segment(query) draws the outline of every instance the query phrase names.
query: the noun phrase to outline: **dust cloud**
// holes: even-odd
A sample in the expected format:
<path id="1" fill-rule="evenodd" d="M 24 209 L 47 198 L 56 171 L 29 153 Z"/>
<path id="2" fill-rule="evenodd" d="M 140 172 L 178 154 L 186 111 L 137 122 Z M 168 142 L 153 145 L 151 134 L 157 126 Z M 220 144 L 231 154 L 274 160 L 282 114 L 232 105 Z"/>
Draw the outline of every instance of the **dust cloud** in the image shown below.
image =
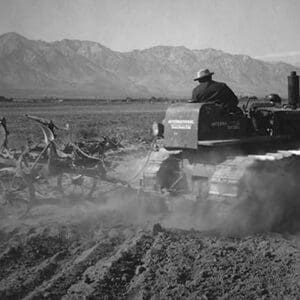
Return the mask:
<path id="1" fill-rule="evenodd" d="M 273 161 L 257 161 L 245 170 L 244 174 L 239 183 L 239 196 L 228 205 L 224 202 L 219 205 L 213 205 L 209 199 L 191 200 L 190 195 L 164 198 L 148 195 L 138 195 L 138 185 L 141 174 L 138 174 L 147 162 L 145 152 L 137 152 L 125 156 L 115 169 L 115 176 L 130 183 L 133 188 L 122 187 L 107 195 L 106 202 L 101 209 L 117 210 L 136 222 L 141 223 L 149 223 L 159 221 L 163 226 L 184 229 L 193 229 L 203 231 L 215 231 L 226 234 L 242 235 L 255 232 L 267 232 L 271 231 L 295 233 L 300 231 L 300 186 L 297 180 L 300 173 L 300 159 L 296 156 Z M 164 172 L 170 177 L 169 171 Z"/>
<path id="2" fill-rule="evenodd" d="M 183 229 L 193 229 L 201 231 L 212 231 L 228 235 L 241 235 L 259 232 L 284 232 L 296 234 L 300 232 L 300 186 L 297 181 L 300 171 L 300 163 L 297 158 L 287 159 L 276 161 L 264 161 L 254 165 L 247 169 L 239 185 L 239 196 L 229 208 L 225 205 L 217 206 L 213 205 L 209 199 L 202 199 L 195 201 L 188 197 L 180 196 L 167 198 L 141 194 L 138 188 L 139 177 L 135 176 L 143 167 L 146 161 L 145 155 L 140 152 L 123 157 L 115 169 L 114 176 L 124 181 L 129 181 L 134 177 L 135 185 L 114 184 L 110 187 L 97 186 L 97 190 L 92 199 L 80 208 L 80 213 L 86 218 L 104 214 L 116 213 L 121 216 L 123 221 L 141 226 L 150 225 L 159 222 L 163 227 Z"/>
<path id="3" fill-rule="evenodd" d="M 268 161 L 255 165 L 247 171 L 239 187 L 241 192 L 238 199 L 240 202 L 231 212 L 229 216 L 228 228 L 234 229 L 239 232 L 254 231 L 252 232 L 267 231 L 286 232 L 295 233 L 300 231 L 300 186 L 298 182 L 300 167 L 299 158 L 295 157 L 291 159 L 285 159 L 278 161 Z"/>
<path id="4" fill-rule="evenodd" d="M 237 198 L 231 200 L 230 204 L 226 205 L 226 201 L 218 205 L 212 205 L 211 201 L 207 199 L 200 199 L 200 201 L 194 201 L 186 197 L 180 196 L 172 198 L 168 201 L 169 212 L 165 214 L 162 220 L 163 226 L 184 229 L 194 229 L 202 231 L 209 231 L 213 230 L 222 234 L 237 235 L 243 235 L 251 233 L 268 232 L 276 232 L 296 234 L 300 232 L 300 186 L 298 180 L 300 172 L 300 159 L 296 156 L 291 158 L 286 158 L 276 161 L 258 161 L 245 170 L 245 172 L 238 185 L 239 190 Z"/>

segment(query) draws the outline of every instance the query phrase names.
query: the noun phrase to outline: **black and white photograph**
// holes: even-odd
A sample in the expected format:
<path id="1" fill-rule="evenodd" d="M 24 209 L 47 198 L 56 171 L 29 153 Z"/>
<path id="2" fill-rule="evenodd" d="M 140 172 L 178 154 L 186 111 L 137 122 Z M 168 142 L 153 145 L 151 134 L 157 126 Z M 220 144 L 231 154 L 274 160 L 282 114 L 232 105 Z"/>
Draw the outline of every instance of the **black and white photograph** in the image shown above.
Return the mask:
<path id="1" fill-rule="evenodd" d="M 61 300 L 165 300 L 300 299 L 300 104 L 299 87 L 300 65 L 300 0 L 0 0 L 0 299 Z"/>

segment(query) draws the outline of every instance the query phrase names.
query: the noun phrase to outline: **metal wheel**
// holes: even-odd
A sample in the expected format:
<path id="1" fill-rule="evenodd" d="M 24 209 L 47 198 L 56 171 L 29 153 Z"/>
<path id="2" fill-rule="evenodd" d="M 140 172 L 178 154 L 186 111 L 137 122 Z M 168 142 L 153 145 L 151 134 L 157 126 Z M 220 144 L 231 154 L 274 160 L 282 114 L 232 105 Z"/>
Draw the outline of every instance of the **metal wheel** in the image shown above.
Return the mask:
<path id="1" fill-rule="evenodd" d="M 87 199 L 92 198 L 94 192 L 96 188 L 97 183 L 97 179 L 93 177 L 89 177 L 84 175 L 77 175 L 65 173 L 58 177 L 57 182 L 59 192 L 65 197 L 67 197 L 73 199 Z"/>

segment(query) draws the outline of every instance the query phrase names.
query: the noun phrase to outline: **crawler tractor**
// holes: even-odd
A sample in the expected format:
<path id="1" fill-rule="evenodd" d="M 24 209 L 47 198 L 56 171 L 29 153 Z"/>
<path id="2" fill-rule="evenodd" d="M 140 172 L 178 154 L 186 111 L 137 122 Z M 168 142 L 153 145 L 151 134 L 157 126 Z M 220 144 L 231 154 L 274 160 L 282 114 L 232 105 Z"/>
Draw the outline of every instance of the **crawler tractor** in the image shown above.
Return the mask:
<path id="1" fill-rule="evenodd" d="M 243 206 L 257 222 L 259 215 L 261 219 L 278 218 L 275 223 L 279 224 L 291 217 L 298 207 L 294 200 L 300 192 L 300 128 L 299 89 L 299 77 L 294 71 L 288 77 L 288 100 L 286 104 L 281 103 L 281 98 L 275 94 L 271 94 L 263 100 L 251 99 L 235 108 L 227 108 L 217 103 L 182 103 L 172 104 L 167 110 L 163 122 L 154 124 L 153 131 L 156 138 L 160 138 L 161 148 L 157 151 L 152 153 L 143 175 L 142 186 L 144 192 L 159 195 L 170 209 L 173 199 L 180 199 L 197 206 L 202 205 L 213 208 L 216 216 L 226 218 Z"/>

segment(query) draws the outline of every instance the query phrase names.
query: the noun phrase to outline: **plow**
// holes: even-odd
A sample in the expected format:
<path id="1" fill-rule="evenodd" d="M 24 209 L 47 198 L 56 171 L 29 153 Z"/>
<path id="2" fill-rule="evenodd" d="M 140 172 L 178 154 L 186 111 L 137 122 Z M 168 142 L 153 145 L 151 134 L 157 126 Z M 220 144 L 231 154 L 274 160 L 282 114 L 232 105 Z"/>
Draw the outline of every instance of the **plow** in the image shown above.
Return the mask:
<path id="1" fill-rule="evenodd" d="M 8 146 L 8 140 L 9 132 L 6 123 L 6 119 L 2 118 L 0 125 L 1 135 L 0 172 L 0 196 L 2 207 L 18 207 L 20 216 L 26 215 L 37 203 L 54 202 L 79 201 L 92 200 L 97 184 L 100 180 L 113 184 L 116 180 L 107 176 L 107 169 L 104 159 L 104 154 L 107 149 L 121 147 L 120 143 L 105 137 L 102 141 L 98 141 L 83 143 L 69 143 L 60 150 L 56 140 L 56 134 L 55 130 L 68 130 L 68 127 L 64 128 L 60 128 L 51 120 L 29 115 L 24 116 L 36 123 L 40 128 L 44 138 L 43 143 L 37 144 L 33 143 L 29 143 L 20 150 L 11 150 Z"/>

